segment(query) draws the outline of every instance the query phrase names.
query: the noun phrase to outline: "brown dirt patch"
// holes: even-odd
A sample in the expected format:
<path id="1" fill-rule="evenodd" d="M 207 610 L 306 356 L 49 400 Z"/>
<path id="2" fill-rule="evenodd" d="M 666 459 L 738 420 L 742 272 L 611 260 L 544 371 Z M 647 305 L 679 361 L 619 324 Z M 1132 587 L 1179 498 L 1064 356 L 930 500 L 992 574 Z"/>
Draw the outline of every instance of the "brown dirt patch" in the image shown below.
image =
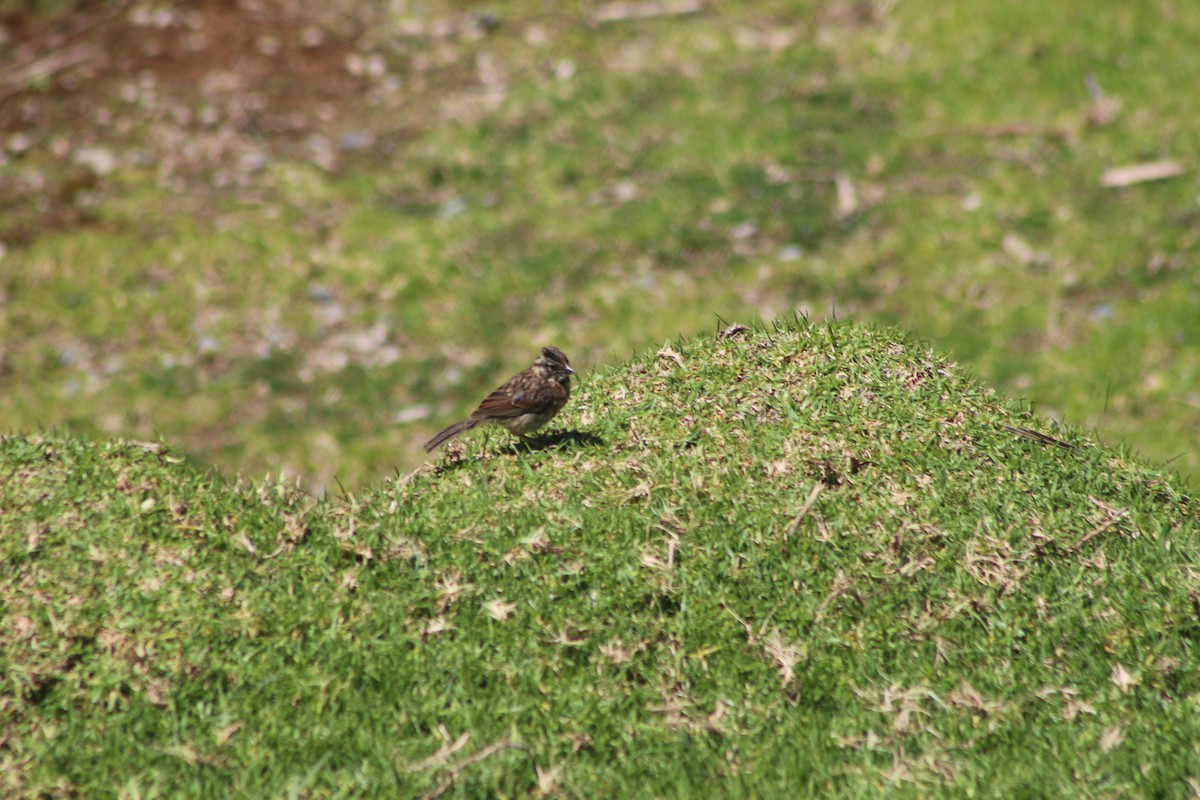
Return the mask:
<path id="1" fill-rule="evenodd" d="M 147 169 L 169 195 L 244 188 L 253 182 L 251 176 L 278 157 L 303 158 L 330 172 L 354 159 L 393 152 L 397 145 L 428 126 L 436 92 L 458 90 L 476 80 L 472 71 L 456 67 L 455 59 L 432 59 L 424 54 L 472 26 L 465 14 L 453 22 L 388 29 L 383 11 L 374 5 L 337 0 L 317 6 L 291 0 L 218 0 L 145 4 L 128 0 L 77 3 L 72 10 L 50 17 L 16 9 L 0 16 L 0 119 L 0 205 L 14 210 L 0 224 L 0 244 L 17 247 L 50 230 L 94 222 L 111 175 L 123 169 Z"/>

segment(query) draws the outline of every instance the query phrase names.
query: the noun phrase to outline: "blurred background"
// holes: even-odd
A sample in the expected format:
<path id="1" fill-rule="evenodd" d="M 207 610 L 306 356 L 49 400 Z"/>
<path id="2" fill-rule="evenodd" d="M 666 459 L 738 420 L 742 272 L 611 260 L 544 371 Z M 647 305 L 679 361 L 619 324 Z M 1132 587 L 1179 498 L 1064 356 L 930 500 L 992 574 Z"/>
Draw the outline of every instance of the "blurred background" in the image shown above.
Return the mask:
<path id="1" fill-rule="evenodd" d="M 987 384 L 1195 477 L 1200 474 L 1200 134 L 1194 75 L 1200 75 L 1200 4 L 1170 0 L 849 1 L 634 0 L 630 2 L 253 0 L 137 1 L 0 0 L 0 432 L 67 431 L 88 437 L 162 438 L 198 462 L 232 476 L 292 475 L 314 492 L 364 486 L 424 461 L 421 443 L 534 357 L 541 344 L 558 344 L 584 372 L 679 336 L 792 314 L 899 325 L 968 366 Z"/>

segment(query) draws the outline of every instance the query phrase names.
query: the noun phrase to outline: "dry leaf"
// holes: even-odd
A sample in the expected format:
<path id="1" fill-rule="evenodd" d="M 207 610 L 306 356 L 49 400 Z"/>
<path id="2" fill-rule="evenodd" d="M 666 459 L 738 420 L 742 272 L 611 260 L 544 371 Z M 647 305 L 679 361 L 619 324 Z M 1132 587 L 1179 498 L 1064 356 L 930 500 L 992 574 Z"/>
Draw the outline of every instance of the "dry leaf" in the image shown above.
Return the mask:
<path id="1" fill-rule="evenodd" d="M 613 640 L 613 641 L 600 646 L 600 653 L 615 664 L 619 664 L 626 663 L 631 660 L 631 654 L 620 640 Z"/>
<path id="2" fill-rule="evenodd" d="M 1116 664 L 1113 668 L 1110 674 L 1110 679 L 1122 692 L 1126 693 L 1134 686 L 1138 683 L 1138 679 L 1121 664 Z"/>
<path id="3" fill-rule="evenodd" d="M 652 569 L 662 569 L 667 565 L 653 553 L 643 553 L 640 560 L 643 566 Z"/>
<path id="4" fill-rule="evenodd" d="M 705 724 L 706 729 L 712 732 L 720 734 L 726 733 L 724 725 L 724 721 L 728 715 L 728 704 L 723 701 L 718 701 L 714 710 L 707 718 Z"/>
<path id="5" fill-rule="evenodd" d="M 668 345 L 665 345 L 655 354 L 661 358 L 673 360 L 678 365 L 683 366 L 684 362 L 681 355 Z"/>
<path id="6" fill-rule="evenodd" d="M 242 722 L 235 722 L 222 728 L 215 732 L 214 737 L 218 746 L 224 745 L 235 735 L 242 729 Z"/>
<path id="7" fill-rule="evenodd" d="M 158 706 L 166 706 L 167 702 L 166 698 L 169 692 L 170 686 L 165 680 L 151 678 L 147 680 L 145 691 L 147 700 L 152 704 Z"/>
<path id="8" fill-rule="evenodd" d="M 652 487 L 649 481 L 644 481 L 626 491 L 623 500 L 625 502 L 643 499 L 650 496 Z"/>
<path id="9" fill-rule="evenodd" d="M 782 686 L 787 687 L 794 679 L 794 667 L 801 657 L 799 649 L 793 645 L 784 642 L 778 633 L 774 633 L 763 645 L 765 651 L 776 663 L 780 671 Z"/>
<path id="10" fill-rule="evenodd" d="M 1099 745 L 1102 752 L 1108 752 L 1120 744 L 1123 740 L 1123 729 L 1121 725 L 1114 725 L 1105 730 L 1101 737 Z"/>
<path id="11" fill-rule="evenodd" d="M 1071 721 L 1081 714 L 1096 714 L 1095 707 L 1085 701 L 1070 699 L 1066 704 L 1063 711 L 1064 720 Z"/>
<path id="12" fill-rule="evenodd" d="M 437 635 L 453 628 L 444 617 L 439 617 L 429 620 L 425 628 L 424 635 L 427 636 Z"/>
<path id="13" fill-rule="evenodd" d="M 495 599 L 485 604 L 485 608 L 490 615 L 498 621 L 502 622 L 506 621 L 513 611 L 517 608 L 517 603 L 510 603 Z"/>
<path id="14" fill-rule="evenodd" d="M 558 777 L 562 769 L 561 765 L 544 769 L 539 766 L 535 767 L 536 778 L 539 791 L 545 794 L 549 794 L 555 789 Z"/>

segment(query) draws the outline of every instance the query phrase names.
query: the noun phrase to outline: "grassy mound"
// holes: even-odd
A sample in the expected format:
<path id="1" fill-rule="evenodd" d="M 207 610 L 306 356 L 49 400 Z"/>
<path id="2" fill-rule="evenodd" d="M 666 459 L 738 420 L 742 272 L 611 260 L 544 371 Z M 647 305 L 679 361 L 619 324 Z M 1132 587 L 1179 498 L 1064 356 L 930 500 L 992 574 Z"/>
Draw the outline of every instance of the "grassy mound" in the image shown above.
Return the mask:
<path id="1" fill-rule="evenodd" d="M 1042 424 L 896 332 L 804 324 L 680 342 L 586 379 L 555 430 L 530 451 L 483 430 L 468 437 L 440 463 L 351 499 L 317 502 L 281 484 L 229 483 L 191 468 L 160 446 L 9 435 L 0 446 L 0 514 L 3 524 L 0 771 L 7 796 L 521 796 L 544 793 L 578 797 L 974 795 L 987 796 L 1182 795 L 1196 789 L 1200 728 L 1198 507 L 1169 476 L 1067 430 L 1052 432 L 1064 445 L 1017 436 L 1004 427 Z"/>

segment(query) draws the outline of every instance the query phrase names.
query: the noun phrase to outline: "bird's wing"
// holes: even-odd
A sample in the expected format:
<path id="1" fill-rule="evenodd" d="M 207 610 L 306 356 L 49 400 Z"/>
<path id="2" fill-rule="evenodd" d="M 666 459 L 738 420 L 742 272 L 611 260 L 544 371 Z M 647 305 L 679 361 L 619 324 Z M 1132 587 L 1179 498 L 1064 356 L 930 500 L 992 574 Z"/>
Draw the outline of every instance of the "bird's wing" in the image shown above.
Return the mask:
<path id="1" fill-rule="evenodd" d="M 525 414 L 542 412 L 561 402 L 565 395 L 565 389 L 556 381 L 539 381 L 537 387 L 516 387 L 506 384 L 493 392 L 483 400 L 472 416 L 488 416 L 498 418 L 517 417 Z"/>

